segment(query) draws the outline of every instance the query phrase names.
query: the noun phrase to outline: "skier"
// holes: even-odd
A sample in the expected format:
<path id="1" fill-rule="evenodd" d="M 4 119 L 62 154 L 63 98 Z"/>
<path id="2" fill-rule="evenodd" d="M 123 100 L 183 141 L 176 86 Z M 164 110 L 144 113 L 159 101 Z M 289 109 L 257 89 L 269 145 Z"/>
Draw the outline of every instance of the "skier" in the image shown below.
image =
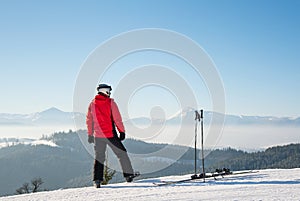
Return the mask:
<path id="1" fill-rule="evenodd" d="M 105 155 L 107 145 L 111 147 L 112 151 L 115 153 L 119 160 L 123 171 L 123 175 L 127 182 L 132 182 L 134 177 L 138 176 L 139 174 L 133 172 L 132 166 L 126 150 L 122 142 L 125 138 L 125 130 L 119 110 L 117 105 L 114 100 L 115 99 L 110 98 L 112 87 L 106 84 L 100 84 L 97 88 L 98 93 L 89 105 L 88 110 L 86 117 L 86 121 L 88 133 L 88 143 L 94 143 L 95 156 L 93 178 L 94 184 L 96 188 L 100 188 L 100 185 L 103 180 L 103 171 L 104 167 Z M 119 138 L 115 128 L 116 127 L 119 132 Z"/>

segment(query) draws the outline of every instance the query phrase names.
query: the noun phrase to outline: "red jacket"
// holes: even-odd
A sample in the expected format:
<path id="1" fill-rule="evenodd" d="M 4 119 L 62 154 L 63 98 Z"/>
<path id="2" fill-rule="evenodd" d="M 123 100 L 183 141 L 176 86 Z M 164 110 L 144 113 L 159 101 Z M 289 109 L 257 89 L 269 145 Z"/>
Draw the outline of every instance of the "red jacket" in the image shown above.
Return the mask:
<path id="1" fill-rule="evenodd" d="M 114 102 L 115 101 L 107 96 L 103 95 L 99 94 L 101 95 L 96 95 L 92 102 L 90 103 L 86 117 L 86 121 L 88 133 L 88 135 L 92 135 L 97 138 L 110 138 L 114 137 L 113 130 L 113 123 L 115 124 L 119 132 L 125 132 L 125 130 L 119 110 L 117 104 Z"/>

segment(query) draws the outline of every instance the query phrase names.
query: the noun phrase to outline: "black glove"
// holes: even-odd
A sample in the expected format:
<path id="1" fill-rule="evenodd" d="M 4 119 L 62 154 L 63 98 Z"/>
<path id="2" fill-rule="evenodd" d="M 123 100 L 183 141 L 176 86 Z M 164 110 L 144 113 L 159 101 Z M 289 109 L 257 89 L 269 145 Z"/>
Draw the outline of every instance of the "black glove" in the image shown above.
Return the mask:
<path id="1" fill-rule="evenodd" d="M 88 143 L 91 143 L 89 144 L 94 143 L 94 136 L 90 135 L 88 135 Z"/>
<path id="2" fill-rule="evenodd" d="M 123 141 L 125 138 L 125 133 L 124 132 L 120 132 L 120 138 L 119 136 L 120 141 Z"/>

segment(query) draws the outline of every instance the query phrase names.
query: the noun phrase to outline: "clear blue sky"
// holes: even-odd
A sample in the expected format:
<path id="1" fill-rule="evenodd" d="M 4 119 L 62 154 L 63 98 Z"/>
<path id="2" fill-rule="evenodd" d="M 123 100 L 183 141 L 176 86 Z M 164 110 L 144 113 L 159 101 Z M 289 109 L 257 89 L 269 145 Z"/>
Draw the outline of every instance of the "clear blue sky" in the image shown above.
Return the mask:
<path id="1" fill-rule="evenodd" d="M 290 116 L 300 116 L 300 5 L 300 1 L 248 0 L 240 1 L 222 0 L 192 1 L 166 0 L 162 1 L 154 0 L 103 1 L 99 0 L 78 1 L 56 0 L 47 1 L 31 0 L 0 0 L 0 84 L 1 90 L 0 113 L 28 113 L 41 111 L 53 106 L 66 111 L 72 111 L 73 90 L 80 67 L 91 51 L 104 41 L 116 35 L 133 29 L 148 28 L 163 28 L 178 32 L 187 36 L 195 41 L 204 48 L 214 61 L 223 80 L 226 94 L 226 112 L 230 114 Z"/>

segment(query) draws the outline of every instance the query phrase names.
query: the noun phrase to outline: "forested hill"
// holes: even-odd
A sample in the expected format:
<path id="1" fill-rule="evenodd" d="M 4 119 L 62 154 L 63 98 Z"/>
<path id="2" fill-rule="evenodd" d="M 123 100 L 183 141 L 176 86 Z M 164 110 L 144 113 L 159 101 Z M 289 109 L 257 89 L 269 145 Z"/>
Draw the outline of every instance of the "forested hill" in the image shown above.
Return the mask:
<path id="1" fill-rule="evenodd" d="M 271 168 L 300 168 L 300 144 L 291 144 L 287 145 L 270 147 L 265 150 L 254 152 L 248 152 L 239 150 L 232 148 L 228 148 L 212 150 L 205 150 L 205 152 L 210 152 L 205 159 L 205 167 L 208 171 L 212 171 L 217 168 L 221 168 L 225 167 L 234 170 L 264 169 Z M 137 150 L 142 150 L 142 152 L 152 151 L 153 152 L 163 148 L 164 145 L 158 144 L 144 143 L 140 141 L 131 140 L 126 142 L 128 146 L 128 150 L 134 153 L 139 151 Z M 189 148 L 185 153 L 178 161 L 179 162 L 187 164 L 187 163 L 194 164 L 194 148 Z M 172 158 L 172 154 L 175 150 L 182 149 L 182 146 L 173 146 L 173 148 L 170 148 L 170 158 Z M 196 155 L 201 156 L 200 150 L 198 150 Z M 201 165 L 201 161 L 199 158 L 198 164 Z"/>
<path id="2" fill-rule="evenodd" d="M 239 156 L 228 159 L 217 163 L 212 166 L 217 167 L 227 167 L 233 170 L 254 169 L 280 168 L 295 168 L 300 167 L 300 144 L 292 144 L 288 145 L 282 146 L 277 146 L 269 148 L 264 151 L 257 152 L 251 153 L 244 153 Z M 227 152 L 232 152 L 232 156 L 236 151 L 236 150 L 227 149 Z"/>

